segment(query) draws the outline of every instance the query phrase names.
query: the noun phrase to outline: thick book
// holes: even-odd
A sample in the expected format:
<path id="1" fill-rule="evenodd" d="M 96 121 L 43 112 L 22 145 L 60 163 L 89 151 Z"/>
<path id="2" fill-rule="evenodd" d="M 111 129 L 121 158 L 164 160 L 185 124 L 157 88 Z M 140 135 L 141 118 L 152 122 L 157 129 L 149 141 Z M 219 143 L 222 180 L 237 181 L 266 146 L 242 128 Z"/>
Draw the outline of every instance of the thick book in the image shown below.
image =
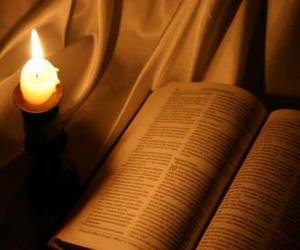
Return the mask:
<path id="1" fill-rule="evenodd" d="M 151 93 L 142 107 L 114 147 L 73 213 L 49 244 L 50 248 L 65 249 L 261 249 L 300 249 L 300 111 L 285 109 L 268 112 L 262 103 L 245 90 L 229 85 L 205 83 L 172 83 Z"/>

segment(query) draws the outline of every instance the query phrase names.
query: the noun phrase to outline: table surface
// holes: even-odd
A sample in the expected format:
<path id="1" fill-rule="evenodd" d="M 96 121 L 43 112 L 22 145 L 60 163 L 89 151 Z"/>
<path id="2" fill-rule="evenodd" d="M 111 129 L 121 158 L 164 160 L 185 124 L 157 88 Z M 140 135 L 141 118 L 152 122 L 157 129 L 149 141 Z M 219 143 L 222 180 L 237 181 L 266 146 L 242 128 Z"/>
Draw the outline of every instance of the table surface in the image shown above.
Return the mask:
<path id="1" fill-rule="evenodd" d="M 19 155 L 7 165 L 0 170 L 0 195 L 1 199 L 0 206 L 0 249 L 7 249 L 12 250 L 16 249 L 21 250 L 25 250 L 45 249 L 47 241 L 59 226 L 66 214 L 67 209 L 50 209 L 46 206 L 42 205 L 44 203 L 39 201 L 39 197 L 32 195 L 32 185 L 29 183 L 34 169 L 34 161 L 24 153 Z M 68 210 L 72 206 L 68 204 L 69 205 Z M 36 187 L 36 191 L 40 188 Z"/>

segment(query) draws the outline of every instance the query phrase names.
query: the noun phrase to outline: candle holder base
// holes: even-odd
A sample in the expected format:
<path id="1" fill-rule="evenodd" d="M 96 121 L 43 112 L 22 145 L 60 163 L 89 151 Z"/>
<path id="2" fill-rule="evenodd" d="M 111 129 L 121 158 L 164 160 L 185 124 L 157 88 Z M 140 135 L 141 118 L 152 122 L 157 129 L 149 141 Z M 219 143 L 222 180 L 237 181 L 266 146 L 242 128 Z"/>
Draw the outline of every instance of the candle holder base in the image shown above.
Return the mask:
<path id="1" fill-rule="evenodd" d="M 24 123 L 25 140 L 24 143 L 25 151 L 34 161 L 35 166 L 31 173 L 28 184 L 29 186 L 29 195 L 34 205 L 41 208 L 61 214 L 67 211 L 79 195 L 80 191 L 80 184 L 76 168 L 68 161 L 64 160 L 63 154 L 67 139 L 59 114 L 59 103 L 63 96 L 63 90 L 60 84 L 56 86 L 56 91 L 49 98 L 46 102 L 39 105 L 34 105 L 27 102 L 23 97 L 19 85 L 15 89 L 13 97 L 16 105 L 21 111 Z"/>
<path id="2" fill-rule="evenodd" d="M 53 166 L 53 171 L 49 171 L 48 165 L 46 168 L 39 163 L 32 171 L 29 178 L 28 183 L 28 187 L 29 197 L 35 207 L 44 210 L 58 214 L 63 214 L 67 213 L 78 197 L 80 192 L 80 185 L 78 175 L 75 167 L 70 163 L 63 165 L 68 165 L 63 168 L 58 168 L 57 166 Z"/>
<path id="3" fill-rule="evenodd" d="M 39 133 L 28 133 L 24 143 L 27 154 L 31 156 L 35 162 L 35 166 L 32 171 L 29 180 L 29 195 L 36 207 L 42 208 L 54 212 L 62 214 L 69 209 L 80 193 L 80 183 L 76 167 L 68 160 L 64 159 L 63 154 L 67 139 L 67 135 L 63 129 L 59 126 L 60 130 L 55 132 L 56 136 L 48 140 L 48 136 L 42 135 Z M 48 124 L 57 118 L 57 107 L 46 114 L 46 118 L 51 118 Z M 29 123 L 27 116 L 27 129 L 29 124 L 31 128 L 36 126 L 39 128 L 44 127 L 39 124 L 37 126 L 35 118 L 33 124 Z"/>

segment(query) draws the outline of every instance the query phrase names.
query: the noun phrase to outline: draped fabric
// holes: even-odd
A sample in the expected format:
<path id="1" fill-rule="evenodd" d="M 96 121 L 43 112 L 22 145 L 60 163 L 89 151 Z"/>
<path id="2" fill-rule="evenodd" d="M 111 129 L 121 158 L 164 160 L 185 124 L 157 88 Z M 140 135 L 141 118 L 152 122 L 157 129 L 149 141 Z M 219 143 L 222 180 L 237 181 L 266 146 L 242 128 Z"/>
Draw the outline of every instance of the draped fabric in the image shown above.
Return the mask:
<path id="1" fill-rule="evenodd" d="M 37 28 L 41 38 L 46 57 L 60 70 L 59 74 L 64 90 L 64 99 L 60 106 L 61 115 L 68 133 L 68 142 L 66 153 L 78 168 L 84 180 L 132 117 L 151 89 L 156 89 L 172 81 L 197 81 L 220 82 L 242 86 L 258 95 L 271 94 L 292 97 L 300 97 L 300 31 L 300 0 L 158 0 L 31 0 L 1 0 L 0 5 L 0 169 L 22 152 L 23 134 L 21 117 L 12 100 L 12 92 L 18 82 L 21 68 L 30 56 L 30 29 Z"/>

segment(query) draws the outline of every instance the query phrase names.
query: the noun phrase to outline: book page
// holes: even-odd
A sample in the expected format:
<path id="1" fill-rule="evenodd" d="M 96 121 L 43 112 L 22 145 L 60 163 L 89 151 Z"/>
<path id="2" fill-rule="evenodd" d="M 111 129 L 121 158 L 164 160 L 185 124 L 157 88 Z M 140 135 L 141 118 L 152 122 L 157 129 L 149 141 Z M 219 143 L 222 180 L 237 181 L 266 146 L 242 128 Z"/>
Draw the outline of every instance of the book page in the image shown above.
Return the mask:
<path id="1" fill-rule="evenodd" d="M 61 231 L 57 237 L 65 241 L 95 249 L 172 249 L 189 248 L 197 243 L 197 238 L 207 223 L 224 189 L 249 146 L 264 118 L 265 112 L 261 104 L 251 95 L 245 91 L 235 87 L 218 84 L 187 84 L 180 83 L 169 85 L 153 93 L 149 98 L 135 119 L 122 137 L 105 163 L 104 167 L 94 181 L 85 204 Z"/>
<path id="2" fill-rule="evenodd" d="M 229 190 L 200 243 L 198 249 L 300 249 L 300 111 L 280 110 L 272 113 L 268 119 L 262 131 L 242 166 Z"/>

